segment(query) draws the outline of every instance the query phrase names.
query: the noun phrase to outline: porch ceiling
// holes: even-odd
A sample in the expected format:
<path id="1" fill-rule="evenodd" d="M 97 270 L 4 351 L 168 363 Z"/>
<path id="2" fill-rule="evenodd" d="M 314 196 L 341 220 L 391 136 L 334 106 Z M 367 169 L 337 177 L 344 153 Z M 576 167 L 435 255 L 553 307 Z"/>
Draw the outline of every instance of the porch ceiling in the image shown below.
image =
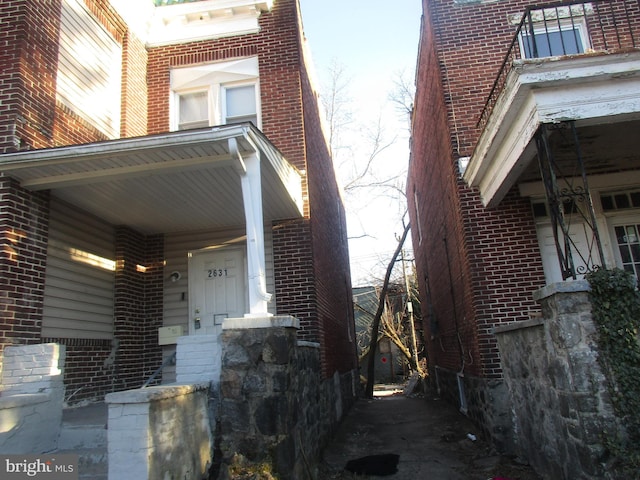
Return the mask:
<path id="1" fill-rule="evenodd" d="M 240 176 L 243 166 L 242 158 L 259 153 L 261 166 L 262 198 L 265 222 L 280 219 L 300 217 L 302 213 L 302 176 L 281 154 L 258 129 L 249 124 L 241 124 L 88 144 L 0 155 L 0 171 L 19 180 L 24 188 L 32 190 L 50 190 L 53 195 L 115 225 L 125 225 L 145 234 L 163 233 L 221 228 L 245 224 L 244 210 Z M 238 155 L 233 153 L 236 143 Z"/>
<path id="2" fill-rule="evenodd" d="M 504 88 L 482 133 L 463 176 L 469 185 L 479 188 L 483 203 L 489 207 L 497 205 L 515 183 L 539 179 L 534 136 L 541 124 L 559 124 L 571 120 L 576 122 L 582 156 L 589 174 L 628 170 L 640 167 L 637 131 L 640 124 L 640 51 L 622 54 L 573 57 L 555 57 L 522 61 L 510 72 Z M 576 174 L 569 167 L 575 164 L 575 145 L 568 137 L 570 132 L 559 129 L 551 136 L 556 160 L 567 166 L 568 175 Z"/>

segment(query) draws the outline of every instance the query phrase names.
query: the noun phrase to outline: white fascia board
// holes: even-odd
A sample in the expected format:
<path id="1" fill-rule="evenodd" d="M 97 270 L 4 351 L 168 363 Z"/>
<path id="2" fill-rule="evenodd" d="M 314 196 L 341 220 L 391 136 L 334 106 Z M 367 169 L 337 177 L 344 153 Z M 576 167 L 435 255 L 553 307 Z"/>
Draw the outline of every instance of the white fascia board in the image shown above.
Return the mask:
<path id="1" fill-rule="evenodd" d="M 498 195 L 504 195 L 511 186 L 504 183 L 516 172 L 521 172 L 526 166 L 530 157 L 523 159 L 522 154 L 537 130 L 539 122 L 534 97 L 528 85 L 523 85 L 518 72 L 515 70 L 510 73 L 502 93 L 482 133 L 463 176 L 464 180 L 471 186 L 479 188 L 483 204 L 487 206 L 495 205 Z"/>
<path id="2" fill-rule="evenodd" d="M 301 172 L 287 161 L 279 150 L 269 143 L 263 135 L 258 134 L 256 130 L 248 129 L 246 132 L 245 137 L 256 151 L 260 151 L 282 183 L 301 215 L 304 213 L 304 200 L 302 188 L 302 180 L 303 176 Z"/>
<path id="3" fill-rule="evenodd" d="M 248 127 L 243 125 L 234 125 L 232 126 L 213 127 L 208 129 L 175 132 L 166 134 L 113 140 L 82 145 L 76 145 L 46 149 L 25 151 L 0 155 L 0 171 L 14 171 L 26 168 L 56 164 L 73 163 L 84 160 L 88 161 L 98 157 L 111 156 L 125 153 L 129 154 L 147 150 L 160 149 L 164 147 L 187 146 L 194 144 L 213 141 L 227 140 L 228 138 L 244 136 Z"/>

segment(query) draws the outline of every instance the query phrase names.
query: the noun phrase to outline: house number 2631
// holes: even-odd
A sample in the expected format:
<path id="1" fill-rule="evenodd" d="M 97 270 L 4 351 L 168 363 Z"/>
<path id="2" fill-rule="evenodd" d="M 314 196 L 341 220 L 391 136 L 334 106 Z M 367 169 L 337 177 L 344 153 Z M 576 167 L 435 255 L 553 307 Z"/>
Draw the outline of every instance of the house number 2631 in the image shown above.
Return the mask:
<path id="1" fill-rule="evenodd" d="M 206 272 L 208 273 L 208 278 L 225 277 L 227 276 L 227 269 L 210 269 Z"/>

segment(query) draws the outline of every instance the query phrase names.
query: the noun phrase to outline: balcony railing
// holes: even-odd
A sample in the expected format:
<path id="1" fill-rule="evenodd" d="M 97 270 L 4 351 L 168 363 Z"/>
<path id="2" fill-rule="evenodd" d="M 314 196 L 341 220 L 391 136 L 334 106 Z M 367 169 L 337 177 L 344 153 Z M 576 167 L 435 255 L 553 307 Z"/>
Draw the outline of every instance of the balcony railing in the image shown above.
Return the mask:
<path id="1" fill-rule="evenodd" d="M 589 2 L 564 2 L 545 5 L 528 7 L 517 25 L 516 32 L 505 56 L 477 124 L 478 128 L 484 128 L 503 89 L 508 75 L 514 65 L 524 59 L 609 53 L 640 48 L 640 0 L 597 0 Z"/>

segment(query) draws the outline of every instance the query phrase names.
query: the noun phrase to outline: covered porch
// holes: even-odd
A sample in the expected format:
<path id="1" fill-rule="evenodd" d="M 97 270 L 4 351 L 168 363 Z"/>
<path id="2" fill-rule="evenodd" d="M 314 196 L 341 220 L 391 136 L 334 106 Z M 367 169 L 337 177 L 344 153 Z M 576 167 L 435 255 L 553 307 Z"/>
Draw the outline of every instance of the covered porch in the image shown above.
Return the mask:
<path id="1" fill-rule="evenodd" d="M 630 7 L 626 16 L 615 17 L 628 2 L 622 0 L 595 4 L 579 2 L 528 8 L 525 12 L 479 119 L 480 137 L 471 156 L 459 159 L 462 176 L 469 185 L 478 189 L 484 206 L 491 208 L 498 206 L 513 188 L 531 201 L 547 283 L 580 278 L 586 273 L 600 266 L 625 268 L 636 272 L 640 258 L 625 258 L 634 246 L 620 237 L 622 230 L 637 230 L 638 220 L 627 215 L 635 205 L 630 201 L 611 208 L 611 198 L 620 195 L 629 199 L 640 189 L 640 162 L 637 133 L 640 128 L 640 25 L 637 11 Z M 588 35 L 566 36 L 576 44 L 567 40 L 552 45 L 553 31 L 580 31 L 576 25 L 583 25 Z M 527 43 L 534 39 L 548 51 L 533 54 Z M 608 23 L 613 15 L 617 22 L 613 26 Z"/>
<path id="2" fill-rule="evenodd" d="M 106 392 L 140 387 L 167 357 L 174 354 L 179 335 L 220 333 L 223 317 L 263 318 L 277 313 L 273 294 L 272 225 L 279 220 L 302 218 L 304 175 L 287 161 L 272 143 L 252 124 L 238 124 L 82 145 L 8 154 L 0 157 L 0 170 L 19 184 L 18 189 L 49 198 L 42 241 L 47 249 L 46 274 L 43 283 L 44 309 L 40 339 L 67 345 L 66 400 L 72 402 L 91 397 L 89 389 L 99 398 Z M 232 252 L 239 259 L 234 278 L 234 311 L 226 311 L 227 306 L 207 309 L 195 304 L 194 295 L 206 296 L 215 285 L 193 269 L 192 257 L 214 251 Z M 159 335 L 167 327 L 177 334 L 170 339 Z M 217 278 L 217 289 L 224 291 L 226 278 Z M 168 381 L 176 380 L 172 366 L 166 370 Z M 86 365 L 95 365 L 89 372 Z"/>

